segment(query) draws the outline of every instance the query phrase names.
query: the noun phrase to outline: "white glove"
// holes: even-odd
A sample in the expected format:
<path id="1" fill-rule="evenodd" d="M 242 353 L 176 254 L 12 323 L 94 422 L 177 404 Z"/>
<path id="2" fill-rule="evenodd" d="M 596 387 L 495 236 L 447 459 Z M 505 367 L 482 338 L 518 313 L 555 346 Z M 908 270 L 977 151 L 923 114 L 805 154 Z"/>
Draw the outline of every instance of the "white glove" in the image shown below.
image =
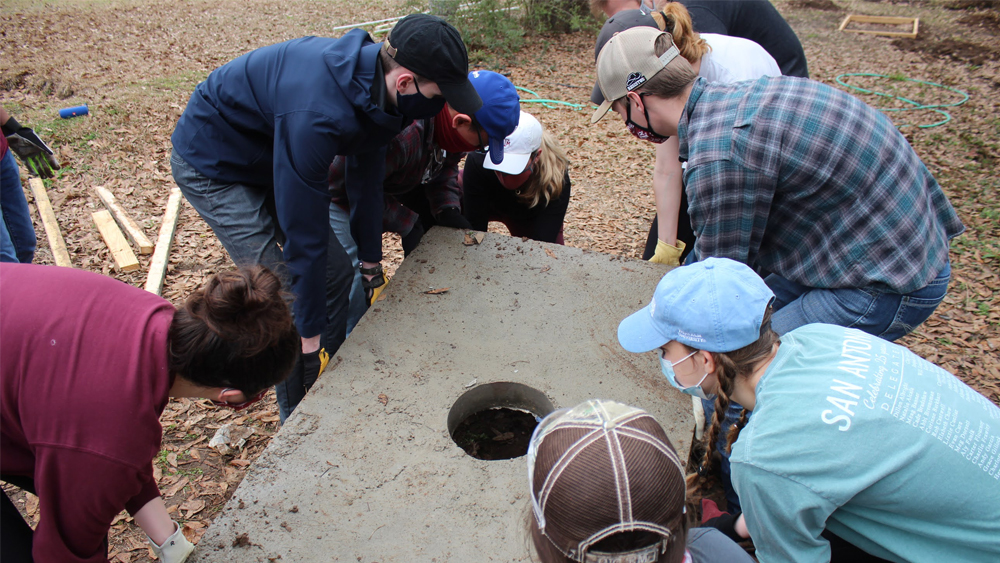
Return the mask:
<path id="1" fill-rule="evenodd" d="M 693 396 L 692 397 L 693 414 L 695 419 L 695 439 L 699 440 L 703 437 L 706 420 L 703 404 L 700 398 Z"/>
<path id="2" fill-rule="evenodd" d="M 164 563 L 184 563 L 195 548 L 194 544 L 190 543 L 183 534 L 180 526 L 175 523 L 177 527 L 176 531 L 164 541 L 163 545 L 157 545 L 147 534 L 147 538 L 157 558 Z"/>

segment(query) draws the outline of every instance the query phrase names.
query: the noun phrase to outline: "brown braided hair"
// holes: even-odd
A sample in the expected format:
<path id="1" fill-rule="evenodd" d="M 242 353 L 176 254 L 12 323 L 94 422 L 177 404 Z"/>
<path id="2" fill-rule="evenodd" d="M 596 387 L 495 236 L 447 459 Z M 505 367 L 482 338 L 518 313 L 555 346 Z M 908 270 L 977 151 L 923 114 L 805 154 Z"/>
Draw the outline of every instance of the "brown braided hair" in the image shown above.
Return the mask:
<path id="1" fill-rule="evenodd" d="M 696 474 L 705 477 L 711 472 L 714 452 L 722 420 L 730 406 L 731 396 L 735 388 L 737 379 L 750 377 L 761 362 L 771 354 L 775 345 L 780 343 L 780 337 L 771 327 L 772 310 L 769 306 L 763 317 L 758 340 L 740 349 L 726 353 L 711 353 L 716 366 L 714 374 L 719 384 L 712 421 L 706 436 L 707 442 L 704 456 Z M 737 439 L 741 430 L 747 422 L 747 410 L 743 408 L 740 418 L 730 429 L 726 439 L 726 453 L 730 452 L 733 444 Z"/>

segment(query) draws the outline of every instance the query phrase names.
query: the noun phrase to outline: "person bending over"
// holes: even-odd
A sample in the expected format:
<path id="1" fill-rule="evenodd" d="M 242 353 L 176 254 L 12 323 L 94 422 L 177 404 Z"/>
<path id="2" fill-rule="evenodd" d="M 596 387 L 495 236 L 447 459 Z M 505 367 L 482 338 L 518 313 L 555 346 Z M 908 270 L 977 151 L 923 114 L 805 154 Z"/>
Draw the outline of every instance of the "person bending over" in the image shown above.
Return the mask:
<path id="1" fill-rule="evenodd" d="M 659 281 L 649 305 L 624 319 L 618 327 L 619 343 L 631 353 L 657 352 L 663 375 L 681 392 L 714 400 L 719 414 L 736 401 L 754 414 L 734 425 L 722 448 L 731 448 L 732 480 L 741 502 L 745 524 L 761 563 L 782 562 L 955 561 L 988 563 L 1000 560 L 1000 505 L 997 501 L 1000 458 L 996 445 L 1000 435 L 1000 408 L 951 374 L 901 347 L 859 330 L 830 324 L 809 324 L 779 336 L 773 329 L 775 293 L 750 267 L 726 258 L 710 258 L 669 272 Z M 710 440 L 702 468 L 712 463 L 714 440 Z M 718 414 L 709 431 L 710 438 L 721 430 Z"/>
<path id="2" fill-rule="evenodd" d="M 383 214 L 375 219 L 381 222 L 377 244 L 382 244 L 381 232 L 394 232 L 400 234 L 405 255 L 409 255 L 419 243 L 425 231 L 435 225 L 467 229 L 471 227 L 462 214 L 459 163 L 466 153 L 486 150 L 493 145 L 502 159 L 503 139 L 517 127 L 519 115 L 519 97 L 513 83 L 503 75 L 492 71 L 478 70 L 468 73 L 469 80 L 483 101 L 482 108 L 471 114 L 464 114 L 447 104 L 432 118 L 416 120 L 390 141 L 386 149 L 385 172 L 381 187 L 385 195 Z M 350 215 L 351 201 L 346 187 L 348 158 L 338 157 L 330 164 L 328 180 L 332 201 L 329 214 L 331 227 L 355 267 L 346 332 L 349 334 L 388 281 L 380 267 L 363 269 L 357 259 L 359 246 L 351 233 L 363 231 L 360 222 L 374 220 Z"/>
<path id="3" fill-rule="evenodd" d="M 780 76 L 781 72 L 775 60 L 759 45 L 747 39 L 711 33 L 700 34 L 694 31 L 690 15 L 685 7 L 676 1 L 666 4 L 663 11 L 650 14 L 640 10 L 627 10 L 619 12 L 607 21 L 601 31 L 595 49 L 595 62 L 604 45 L 616 33 L 639 26 L 661 29 L 670 33 L 681 56 L 690 62 L 695 72 L 710 82 L 730 83 L 768 76 Z M 636 137 L 656 144 L 656 155 L 653 173 L 653 191 L 657 210 L 642 258 L 667 265 L 679 265 L 693 247 L 694 237 L 687 210 L 688 204 L 682 185 L 682 168 L 679 159 L 679 142 L 676 136 L 667 138 L 630 122 L 629 131 Z M 599 105 L 605 100 L 596 84 L 590 101 Z"/>
<path id="4" fill-rule="evenodd" d="M 629 29 L 613 37 L 602 50 L 598 62 L 599 81 L 606 100 L 591 119 L 595 123 L 613 107 L 624 120 L 663 136 L 678 136 L 681 160 L 687 162 L 683 180 L 696 244 L 689 261 L 722 256 L 747 264 L 762 274 L 775 295 L 773 326 L 778 335 L 817 322 L 857 328 L 890 341 L 904 336 L 929 317 L 945 295 L 950 277 L 949 241 L 965 229 L 943 191 L 907 141 L 885 115 L 848 94 L 811 80 L 792 77 L 769 77 L 730 85 L 709 83 L 698 77 L 673 44 L 670 35 L 647 27 Z M 738 417 L 739 407 L 734 405 L 727 415 L 727 426 Z M 712 403 L 703 401 L 707 419 Z M 728 465 L 721 466 L 725 484 Z"/>
<path id="5" fill-rule="evenodd" d="M 680 148 L 679 158 L 688 164 L 683 176 L 692 224 L 697 239 L 692 258 L 699 261 L 711 256 L 732 258 L 766 274 L 765 280 L 776 294 L 774 326 L 779 335 L 804 324 L 819 322 L 855 327 L 891 341 L 908 333 L 926 319 L 945 295 L 950 274 L 948 241 L 965 229 L 944 193 L 908 142 L 885 115 L 846 93 L 811 80 L 780 76 L 730 84 L 710 83 L 698 77 L 687 60 L 680 55 L 669 34 L 638 26 L 615 35 L 601 51 L 598 64 L 599 81 L 605 100 L 591 118 L 595 123 L 613 107 L 625 122 L 660 136 L 677 136 Z"/>
<path id="6" fill-rule="evenodd" d="M 752 563 L 752 558 L 730 539 L 714 528 L 689 529 L 685 509 L 686 487 L 683 464 L 658 421 L 643 410 L 612 401 L 591 399 L 572 408 L 558 410 L 545 417 L 537 426 L 530 441 L 527 457 L 531 513 L 528 530 L 537 559 L 542 563 L 642 562 L 648 563 Z"/>
<path id="7" fill-rule="evenodd" d="M 186 198 L 206 221 L 237 265 L 260 264 L 273 268 L 286 282 L 294 298 L 293 309 L 304 352 L 292 375 L 275 390 L 282 424 L 325 368 L 326 352 L 334 352 L 343 341 L 354 266 L 329 226 L 330 197 L 326 182 L 329 164 L 337 155 L 348 155 L 348 185 L 353 215 L 380 218 L 383 206 L 384 146 L 412 120 L 436 116 L 447 101 L 464 113 L 474 113 L 482 102 L 468 80 L 468 53 L 456 29 L 442 19 L 423 14 L 411 14 L 397 23 L 384 43 L 375 43 L 364 30 L 352 30 L 339 39 L 306 37 L 256 49 L 216 69 L 196 88 L 171 137 L 173 177 Z M 359 256 L 377 265 L 381 257 L 381 246 Z M 335 288 L 328 307 L 327 285 L 330 277 Z M 374 236 L 382 236 L 379 222 Z"/>
<path id="8" fill-rule="evenodd" d="M 518 127 L 506 138 L 504 155 L 501 162 L 495 163 L 481 154 L 470 154 L 467 158 L 461 177 L 463 192 L 463 212 L 474 230 L 487 231 L 489 221 L 500 221 L 506 225 L 512 236 L 525 237 L 544 242 L 564 244 L 563 225 L 571 194 L 568 159 L 551 134 L 544 130 L 540 122 L 530 114 L 521 111 Z"/>
<path id="9" fill-rule="evenodd" d="M 165 510 L 151 466 L 161 447 L 162 430 L 159 419 L 170 397 L 206 398 L 236 410 L 260 399 L 269 388 L 287 377 L 299 354 L 300 341 L 278 277 L 261 266 L 214 275 L 177 310 L 161 297 L 95 273 L 62 267 L 1 263 L 0 276 L 4 302 L 0 318 L 2 385 L 0 405 L 0 480 L 38 495 L 40 520 L 33 532 L 6 495 L 0 495 L 0 553 L 4 562 L 107 562 L 107 532 L 115 516 L 125 508 L 147 535 L 158 558 L 165 563 L 183 562 L 193 548 Z"/>
<path id="10" fill-rule="evenodd" d="M 808 66 L 802 45 L 794 31 L 769 0 L 676 0 L 690 12 L 695 32 L 717 34 L 747 39 L 762 46 L 778 63 L 782 75 L 809 78 Z M 674 0 L 597 0 L 591 0 L 591 10 L 597 16 L 603 14 L 608 19 L 623 10 L 640 9 L 662 21 L 662 16 L 656 16 L 657 11 L 666 11 Z"/>

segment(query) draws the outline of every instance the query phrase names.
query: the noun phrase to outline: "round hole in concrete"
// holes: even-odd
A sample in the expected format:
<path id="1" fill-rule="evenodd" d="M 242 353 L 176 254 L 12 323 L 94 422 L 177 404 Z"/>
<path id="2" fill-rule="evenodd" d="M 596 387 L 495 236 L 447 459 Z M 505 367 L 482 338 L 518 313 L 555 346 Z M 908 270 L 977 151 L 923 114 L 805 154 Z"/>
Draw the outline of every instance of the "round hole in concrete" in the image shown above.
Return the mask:
<path id="1" fill-rule="evenodd" d="M 496 382 L 478 386 L 463 394 L 451 408 L 448 418 L 448 431 L 455 443 L 473 457 L 486 460 L 512 459 L 526 455 L 531 435 L 537 423 L 536 417 L 541 418 L 554 410 L 552 403 L 542 392 L 522 384 L 510 382 Z"/>

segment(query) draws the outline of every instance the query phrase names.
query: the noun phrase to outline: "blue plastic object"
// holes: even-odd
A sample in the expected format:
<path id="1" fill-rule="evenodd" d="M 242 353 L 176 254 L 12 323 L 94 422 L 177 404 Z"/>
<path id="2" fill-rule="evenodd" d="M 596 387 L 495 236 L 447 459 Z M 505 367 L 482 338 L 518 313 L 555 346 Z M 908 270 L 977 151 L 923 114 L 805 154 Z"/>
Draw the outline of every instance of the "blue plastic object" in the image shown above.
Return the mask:
<path id="1" fill-rule="evenodd" d="M 78 106 L 61 109 L 59 111 L 59 116 L 64 119 L 69 119 L 75 117 L 87 115 L 89 114 L 89 109 L 87 105 Z"/>

